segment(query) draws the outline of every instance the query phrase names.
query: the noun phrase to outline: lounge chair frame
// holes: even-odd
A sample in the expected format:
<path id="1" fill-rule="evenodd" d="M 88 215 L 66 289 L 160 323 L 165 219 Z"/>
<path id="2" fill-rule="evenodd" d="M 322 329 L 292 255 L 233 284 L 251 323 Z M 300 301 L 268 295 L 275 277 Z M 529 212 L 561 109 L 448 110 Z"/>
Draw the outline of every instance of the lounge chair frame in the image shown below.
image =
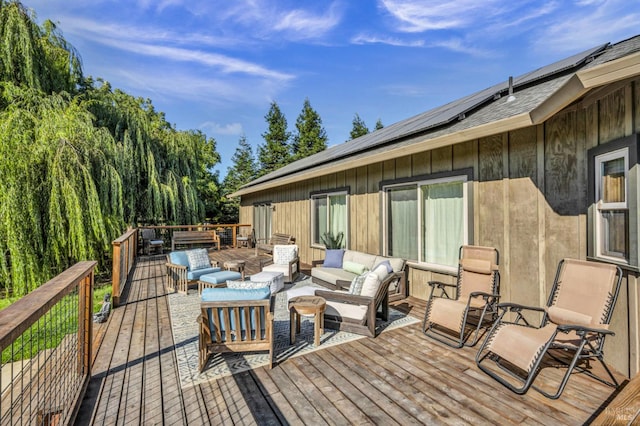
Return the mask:
<path id="1" fill-rule="evenodd" d="M 513 303 L 499 303 L 498 308 L 501 312 L 476 355 L 476 363 L 480 369 L 512 391 L 518 394 L 525 394 L 531 387 L 549 399 L 556 399 L 560 397 L 574 369 L 587 375 L 606 385 L 617 388 L 619 383 L 603 359 L 604 355 L 603 349 L 606 337 L 615 333 L 607 329 L 568 324 L 558 325 L 547 342 L 541 349 L 533 365 L 528 372 L 520 370 L 518 375 L 518 368 L 507 362 L 487 348 L 496 330 L 503 324 L 511 324 L 523 327 L 534 328 L 542 328 L 551 322 L 546 309 L 537 307 L 525 306 Z M 541 388 L 533 385 L 534 380 L 540 372 L 546 355 L 559 364 L 567 368 L 555 392 L 548 392 Z M 622 269 L 616 265 L 610 265 L 616 269 L 616 276 L 602 323 L 607 325 L 610 323 L 614 307 L 618 297 L 622 278 Z M 547 307 L 552 307 L 558 290 L 563 266 L 568 259 L 563 259 L 559 264 L 551 291 L 547 303 Z M 608 375 L 611 380 L 606 380 L 589 371 L 591 359 L 597 359 Z M 519 382 L 520 386 L 515 385 L 486 366 L 485 361 L 493 361 L 495 366 Z M 580 339 L 578 345 L 564 343 L 558 340 L 558 336 L 566 335 L 572 332 Z M 539 324 L 533 325 L 523 316 L 526 311 L 540 313 L 542 317 Z M 566 355 L 573 354 L 569 362 L 553 352 L 560 352 Z M 505 319 L 507 312 L 515 317 L 511 322 Z M 587 366 L 580 366 L 581 361 L 585 361 Z"/>
<path id="2" fill-rule="evenodd" d="M 428 284 L 431 289 L 422 325 L 423 333 L 427 336 L 454 348 L 460 348 L 464 346 L 474 346 L 479 341 L 482 330 L 490 327 L 497 317 L 497 305 L 499 298 L 500 275 L 497 266 L 499 262 L 499 254 L 496 248 L 476 246 L 461 246 L 459 250 L 459 259 L 462 260 L 464 249 L 469 248 L 492 249 L 495 253 L 495 268 L 493 272 L 491 293 L 477 291 L 469 293 L 459 334 L 449 333 L 442 326 L 432 323 L 428 320 L 434 298 L 443 298 L 457 301 L 461 294 L 463 284 L 464 274 L 462 263 L 458 264 L 458 271 L 455 284 L 450 284 L 438 281 L 429 281 Z M 472 300 L 478 298 L 483 299 L 484 303 L 482 307 L 471 306 Z M 447 289 L 451 291 L 450 295 Z M 472 335 L 473 339 L 469 340 Z"/>

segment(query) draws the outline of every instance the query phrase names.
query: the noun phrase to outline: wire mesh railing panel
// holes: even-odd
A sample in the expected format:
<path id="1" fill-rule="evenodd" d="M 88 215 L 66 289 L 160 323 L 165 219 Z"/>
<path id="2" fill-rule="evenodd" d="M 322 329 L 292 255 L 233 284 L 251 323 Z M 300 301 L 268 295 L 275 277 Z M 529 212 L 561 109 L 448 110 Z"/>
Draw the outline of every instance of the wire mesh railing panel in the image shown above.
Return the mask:
<path id="1" fill-rule="evenodd" d="M 68 424 L 73 420 L 78 401 L 81 397 L 90 373 L 87 358 L 89 354 L 86 340 L 92 336 L 87 327 L 87 317 L 90 313 L 91 303 L 87 303 L 87 290 L 90 296 L 93 280 L 93 265 L 88 275 L 65 287 L 64 281 L 54 279 L 39 289 L 0 312 L 0 328 L 2 332 L 2 352 L 0 382 L 0 425 L 49 425 Z M 49 289 L 42 288 L 53 282 Z M 5 318 L 7 313 L 14 318 Z M 12 323 L 18 323 L 11 330 Z M 46 300 L 50 293 L 52 298 Z M 22 315 L 25 319 L 20 321 Z"/>

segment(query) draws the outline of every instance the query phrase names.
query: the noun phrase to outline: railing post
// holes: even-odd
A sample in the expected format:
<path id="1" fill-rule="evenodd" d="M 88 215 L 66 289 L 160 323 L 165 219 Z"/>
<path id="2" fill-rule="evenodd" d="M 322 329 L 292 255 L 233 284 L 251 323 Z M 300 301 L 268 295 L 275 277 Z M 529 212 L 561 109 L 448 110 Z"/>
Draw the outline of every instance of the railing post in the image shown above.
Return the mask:
<path id="1" fill-rule="evenodd" d="M 91 351 L 93 338 L 92 334 L 93 304 L 94 271 L 92 270 L 90 274 L 83 279 L 79 286 L 79 307 L 78 311 L 79 315 L 78 322 L 78 356 L 79 354 L 78 370 L 79 374 L 85 374 L 90 376 L 92 355 Z"/>
<path id="2" fill-rule="evenodd" d="M 120 282 L 121 260 L 121 242 L 116 240 L 112 242 L 113 250 L 112 275 L 112 306 L 115 307 L 118 305 L 120 292 Z"/>

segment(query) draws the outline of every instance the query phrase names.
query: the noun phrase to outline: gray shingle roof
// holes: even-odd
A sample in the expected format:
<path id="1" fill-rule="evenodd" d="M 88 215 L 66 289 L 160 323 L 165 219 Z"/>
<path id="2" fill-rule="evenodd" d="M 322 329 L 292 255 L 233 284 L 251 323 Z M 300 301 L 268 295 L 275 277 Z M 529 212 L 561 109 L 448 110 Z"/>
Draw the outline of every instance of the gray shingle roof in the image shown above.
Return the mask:
<path id="1" fill-rule="evenodd" d="M 349 161 L 389 149 L 412 145 L 416 136 L 433 138 L 531 111 L 559 89 L 576 71 L 610 61 L 640 50 L 640 35 L 612 45 L 603 44 L 514 78 L 513 87 L 516 98 L 512 103 L 500 98 L 507 94 L 509 88 L 507 80 L 468 96 L 401 121 L 350 141 L 328 148 L 321 152 L 289 164 L 255 180 L 242 187 L 243 189 L 321 167 L 325 164 L 333 164 Z"/>

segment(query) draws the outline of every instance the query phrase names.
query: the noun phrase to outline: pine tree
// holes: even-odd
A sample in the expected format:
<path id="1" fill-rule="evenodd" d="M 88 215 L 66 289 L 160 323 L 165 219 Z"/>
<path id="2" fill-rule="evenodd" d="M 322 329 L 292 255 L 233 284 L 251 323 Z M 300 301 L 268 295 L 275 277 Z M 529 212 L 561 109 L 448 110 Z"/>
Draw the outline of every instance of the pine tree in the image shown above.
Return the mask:
<path id="1" fill-rule="evenodd" d="M 261 176 L 278 169 L 291 162 L 290 147 L 290 142 L 291 134 L 287 129 L 287 120 L 275 101 L 270 104 L 270 109 L 265 118 L 268 125 L 268 131 L 262 134 L 265 141 L 264 145 L 259 146 L 258 160 L 260 168 L 259 175 Z"/>
<path id="2" fill-rule="evenodd" d="M 322 121 L 319 115 L 311 106 L 308 97 L 304 102 L 302 110 L 296 121 L 297 134 L 294 137 L 292 147 L 292 153 L 294 160 L 304 158 L 326 149 L 327 134 L 325 130 L 322 126 Z"/>
<path id="3" fill-rule="evenodd" d="M 246 141 L 246 136 L 242 135 L 238 145 L 232 158 L 232 165 L 227 170 L 227 174 L 224 179 L 223 184 L 223 193 L 220 222 L 225 223 L 237 223 L 239 216 L 239 201 L 238 197 L 232 198 L 228 196 L 256 177 L 256 171 L 255 160 L 251 145 Z"/>
<path id="4" fill-rule="evenodd" d="M 358 113 L 356 113 L 352 122 L 352 129 L 350 133 L 350 140 L 360 137 L 369 133 L 369 130 L 364 121 L 360 117 Z"/>
<path id="5" fill-rule="evenodd" d="M 385 127 L 384 126 L 380 118 L 378 118 L 377 122 L 376 120 L 375 129 L 376 131 L 381 129 Z"/>

